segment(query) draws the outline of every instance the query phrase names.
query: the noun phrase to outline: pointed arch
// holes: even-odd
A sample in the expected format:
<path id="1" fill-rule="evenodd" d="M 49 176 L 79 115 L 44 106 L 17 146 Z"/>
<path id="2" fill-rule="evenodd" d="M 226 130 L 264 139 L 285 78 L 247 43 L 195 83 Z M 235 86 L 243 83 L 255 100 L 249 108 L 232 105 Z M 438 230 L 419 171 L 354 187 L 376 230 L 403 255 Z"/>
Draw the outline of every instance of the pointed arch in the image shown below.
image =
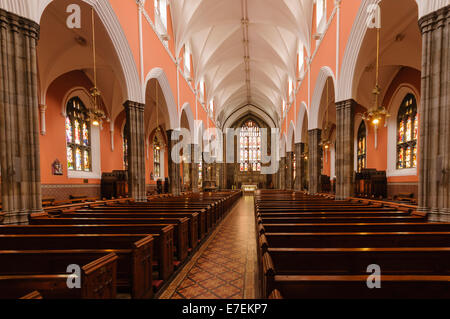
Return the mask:
<path id="1" fill-rule="evenodd" d="M 334 90 L 336 90 L 336 79 L 334 74 L 330 67 L 325 66 L 320 69 L 316 82 L 311 104 L 311 109 L 309 113 L 310 115 L 308 123 L 309 127 L 309 130 L 319 128 L 320 109 L 320 105 L 323 91 L 328 77 L 332 77 Z"/>
<path id="2" fill-rule="evenodd" d="M 183 113 L 186 114 L 186 119 L 187 117 L 189 127 L 186 129 L 189 129 L 190 132 L 193 132 L 195 127 L 195 122 L 192 110 L 190 104 L 187 102 L 183 104 L 179 118 L 179 125 L 181 128 L 181 124 Z"/>
<path id="3" fill-rule="evenodd" d="M 144 90 L 146 89 L 148 84 L 151 79 L 156 79 L 158 82 L 162 90 L 166 103 L 167 107 L 167 111 L 169 115 L 169 129 L 175 129 L 179 127 L 179 121 L 177 107 L 173 93 L 167 76 L 162 68 L 157 67 L 151 70 L 147 75 L 145 79 Z"/>
<path id="4" fill-rule="evenodd" d="M 286 152 L 291 152 L 293 151 L 292 146 L 293 143 L 295 143 L 295 125 L 293 121 L 291 119 L 289 126 L 288 131 L 286 148 Z"/>
<path id="5" fill-rule="evenodd" d="M 306 104 L 303 100 L 300 104 L 297 119 L 295 130 L 295 143 L 298 143 L 302 142 L 302 138 L 303 126 L 305 116 L 308 117 L 308 109 Z"/>
<path id="6" fill-rule="evenodd" d="M 144 96 L 142 92 L 142 88 L 135 60 L 131 49 L 127 39 L 117 16 L 109 1 L 80 0 L 93 7 L 104 26 L 108 34 L 115 49 L 125 81 L 126 87 L 126 99 L 140 103 L 144 103 Z M 29 1 L 27 0 L 10 0 L 0 6 L 0 7 L 32 20 L 39 23 L 45 10 L 54 0 Z"/>

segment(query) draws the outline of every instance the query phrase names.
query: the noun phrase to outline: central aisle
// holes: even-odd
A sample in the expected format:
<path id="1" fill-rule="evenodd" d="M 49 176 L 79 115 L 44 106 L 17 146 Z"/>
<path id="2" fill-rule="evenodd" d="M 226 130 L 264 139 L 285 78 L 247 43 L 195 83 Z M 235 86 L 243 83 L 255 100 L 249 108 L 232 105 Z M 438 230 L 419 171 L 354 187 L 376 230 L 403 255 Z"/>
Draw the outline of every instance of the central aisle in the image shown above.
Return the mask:
<path id="1" fill-rule="evenodd" d="M 243 196 L 229 214 L 205 243 L 160 297 L 160 299 L 253 299 L 258 297 L 257 274 L 257 265 L 256 242 L 253 196 Z"/>

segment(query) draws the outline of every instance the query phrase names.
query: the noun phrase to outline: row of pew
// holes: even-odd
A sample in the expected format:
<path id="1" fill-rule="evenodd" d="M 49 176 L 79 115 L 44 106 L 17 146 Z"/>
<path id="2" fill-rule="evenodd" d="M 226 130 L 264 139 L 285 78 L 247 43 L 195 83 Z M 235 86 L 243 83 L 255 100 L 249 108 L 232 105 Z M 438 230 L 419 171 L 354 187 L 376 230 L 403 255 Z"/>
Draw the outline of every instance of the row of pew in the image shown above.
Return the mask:
<path id="1" fill-rule="evenodd" d="M 269 299 L 350 298 L 450 298 L 450 223 L 429 223 L 423 214 L 416 213 L 413 207 L 364 200 L 352 199 L 336 201 L 332 196 L 322 195 L 313 196 L 298 192 L 260 190 L 256 193 L 254 202 L 258 237 L 258 253 L 262 285 L 262 296 Z"/>
<path id="2" fill-rule="evenodd" d="M 45 212 L 30 215 L 29 225 L 0 225 L 0 299 L 36 299 L 71 298 L 94 299 L 131 298 L 136 299 L 153 298 L 173 277 L 176 270 L 182 267 L 242 195 L 239 190 L 213 193 L 188 193 L 178 196 L 150 196 L 147 202 L 135 202 L 128 198 L 46 208 Z M 69 282 L 77 283 L 79 278 L 79 285 L 71 289 L 67 286 Z"/>

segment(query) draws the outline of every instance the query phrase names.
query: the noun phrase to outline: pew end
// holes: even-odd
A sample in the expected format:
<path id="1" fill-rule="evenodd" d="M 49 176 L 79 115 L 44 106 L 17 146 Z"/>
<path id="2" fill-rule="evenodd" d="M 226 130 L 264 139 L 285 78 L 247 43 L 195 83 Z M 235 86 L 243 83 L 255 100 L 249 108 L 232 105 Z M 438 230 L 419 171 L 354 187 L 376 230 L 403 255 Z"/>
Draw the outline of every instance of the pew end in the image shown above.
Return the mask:
<path id="1" fill-rule="evenodd" d="M 82 279 L 83 284 L 82 289 L 82 295 L 83 299 L 116 299 L 117 263 L 118 257 L 115 253 L 111 253 L 90 263 L 82 267 L 83 272 Z"/>

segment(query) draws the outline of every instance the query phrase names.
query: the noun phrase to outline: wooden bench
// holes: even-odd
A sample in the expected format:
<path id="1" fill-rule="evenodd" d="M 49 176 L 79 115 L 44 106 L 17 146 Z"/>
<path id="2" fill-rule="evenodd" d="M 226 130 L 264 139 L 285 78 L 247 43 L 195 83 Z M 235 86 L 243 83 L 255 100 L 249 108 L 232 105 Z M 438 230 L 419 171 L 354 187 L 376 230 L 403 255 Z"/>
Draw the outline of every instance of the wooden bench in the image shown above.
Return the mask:
<path id="1" fill-rule="evenodd" d="M 30 295 L 34 290 L 38 290 L 43 297 L 47 299 L 59 298 L 64 299 L 68 298 L 95 299 L 112 299 L 116 297 L 116 287 L 117 255 L 113 253 L 105 254 L 99 258 L 88 258 L 89 262 L 81 267 L 81 287 L 78 289 L 69 289 L 67 284 L 70 274 L 66 273 L 66 267 L 56 267 L 52 259 L 45 259 L 44 251 L 37 252 L 35 258 L 31 258 L 26 252 L 16 251 L 0 251 L 0 299 L 17 299 L 26 294 L 28 294 L 22 298 L 29 299 L 36 294 Z M 71 258 L 67 258 L 65 262 L 70 262 L 74 263 L 87 260 L 85 259 L 79 260 L 75 255 Z"/>
<path id="2" fill-rule="evenodd" d="M 149 234 L 156 234 L 161 232 L 161 228 L 171 225 L 174 227 L 173 235 L 175 254 L 179 261 L 182 262 L 187 258 L 188 254 L 189 240 L 193 235 L 189 233 L 189 219 L 185 217 L 179 218 L 162 218 L 150 220 L 146 223 Z M 64 213 L 59 217 L 50 219 L 73 219 L 78 220 L 82 223 L 93 224 L 109 224 L 108 220 L 112 220 L 110 224 L 122 224 L 125 228 L 128 223 L 132 223 L 135 218 L 148 217 L 145 215 L 130 213 L 82 213 L 74 212 L 72 213 Z M 46 223 L 41 218 L 39 224 L 42 225 Z M 37 224 L 37 219 L 33 219 L 32 224 Z"/>
<path id="3" fill-rule="evenodd" d="M 174 271 L 174 262 L 173 258 L 174 252 L 174 229 L 172 225 L 156 225 L 156 230 L 149 234 L 145 233 L 141 235 L 150 235 L 154 238 L 153 263 L 158 267 L 160 279 L 163 280 L 167 280 Z M 68 218 L 35 218 L 31 220 L 33 225 L 108 225 L 113 224 L 126 225 L 130 222 L 129 219 L 122 219 L 113 221 L 112 219 L 98 219 L 88 218 L 84 219 Z M 83 227 L 80 227 L 78 231 L 82 233 L 84 232 Z M 142 224 L 134 220 L 132 220 L 134 224 Z M 124 234 L 126 230 L 126 226 L 123 231 L 119 234 Z M 150 227 L 153 225 L 147 225 Z"/>
<path id="4" fill-rule="evenodd" d="M 388 247 L 447 247 L 450 242 L 450 232 L 387 232 L 355 233 L 348 233 L 343 232 L 339 233 L 266 233 L 260 236 L 261 240 L 261 247 L 264 251 L 268 248 L 306 248 L 310 247 L 321 248 L 332 248 L 330 247 L 345 248 Z"/>
<path id="5" fill-rule="evenodd" d="M 272 269 L 276 275 L 318 275 L 322 274 L 333 275 L 360 275 L 367 274 L 367 265 L 376 264 L 380 266 L 382 274 L 397 275 L 407 274 L 418 275 L 450 275 L 450 247 L 395 247 L 393 248 L 269 248 L 265 254 L 264 258 L 269 259 Z"/>
<path id="6" fill-rule="evenodd" d="M 270 281 L 269 288 L 277 289 L 284 298 L 295 299 L 393 299 L 450 299 L 450 276 L 432 276 L 410 275 L 381 275 L 381 289 L 369 289 L 367 285 L 367 276 L 363 275 L 339 276 L 301 276 L 297 275 L 287 276 L 281 276 L 274 275 Z"/>
<path id="7" fill-rule="evenodd" d="M 344 223 L 324 224 L 318 223 L 314 224 L 292 223 L 279 224 L 275 223 L 263 223 L 260 218 L 258 221 L 258 228 L 260 234 L 268 232 L 271 233 L 282 232 L 280 233 L 297 232 L 313 233 L 318 232 L 419 232 L 423 231 L 427 232 L 442 231 L 450 231 L 450 223 L 358 223 L 360 224 Z"/>
<path id="8" fill-rule="evenodd" d="M 325 212 L 324 211 L 320 212 L 291 212 L 287 213 L 281 212 L 258 212 L 257 215 L 259 217 L 317 217 L 383 217 L 410 216 L 410 213 L 399 211 L 386 211 L 382 212 L 374 211 L 367 212 L 353 211 L 345 211 L 339 212 L 333 211 L 329 211 Z"/>
<path id="9" fill-rule="evenodd" d="M 118 279 L 118 287 L 131 294 L 133 298 L 150 298 L 153 293 L 153 284 L 157 287 L 159 283 L 152 280 L 153 237 L 148 235 L 126 234 L 85 234 L 79 235 L 65 234 L 47 235 L 43 234 L 23 235 L 6 235 L 2 234 L 0 237 L 0 246 L 4 250 L 13 250 L 32 251 L 39 251 L 40 254 L 56 254 L 60 251 L 73 253 L 84 257 L 77 258 L 96 258 L 109 252 L 115 253 L 118 257 L 117 275 Z M 66 254 L 64 261 L 70 261 L 70 254 Z M 40 258 L 38 253 L 36 258 Z M 12 266 L 19 266 L 12 264 Z"/>
<path id="10" fill-rule="evenodd" d="M 387 217 L 259 217 L 262 223 L 269 223 L 273 224 L 282 223 L 282 224 L 289 223 L 326 223 L 324 224 L 333 223 L 421 223 L 426 222 L 426 217 L 420 216 L 389 216 Z"/>
<path id="11" fill-rule="evenodd" d="M 80 209 L 73 212 L 79 214 L 86 213 L 93 214 L 97 213 L 118 214 L 139 214 L 141 218 L 156 218 L 160 219 L 171 218 L 188 218 L 188 225 L 190 237 L 189 238 L 189 248 L 194 249 L 197 245 L 199 240 L 204 238 L 207 235 L 206 230 L 206 217 L 204 213 L 200 212 L 191 212 L 187 210 L 167 211 L 155 209 L 150 210 L 134 209 L 117 209 L 114 207 L 112 208 Z M 62 211 L 57 216 L 66 215 L 70 213 Z"/>

